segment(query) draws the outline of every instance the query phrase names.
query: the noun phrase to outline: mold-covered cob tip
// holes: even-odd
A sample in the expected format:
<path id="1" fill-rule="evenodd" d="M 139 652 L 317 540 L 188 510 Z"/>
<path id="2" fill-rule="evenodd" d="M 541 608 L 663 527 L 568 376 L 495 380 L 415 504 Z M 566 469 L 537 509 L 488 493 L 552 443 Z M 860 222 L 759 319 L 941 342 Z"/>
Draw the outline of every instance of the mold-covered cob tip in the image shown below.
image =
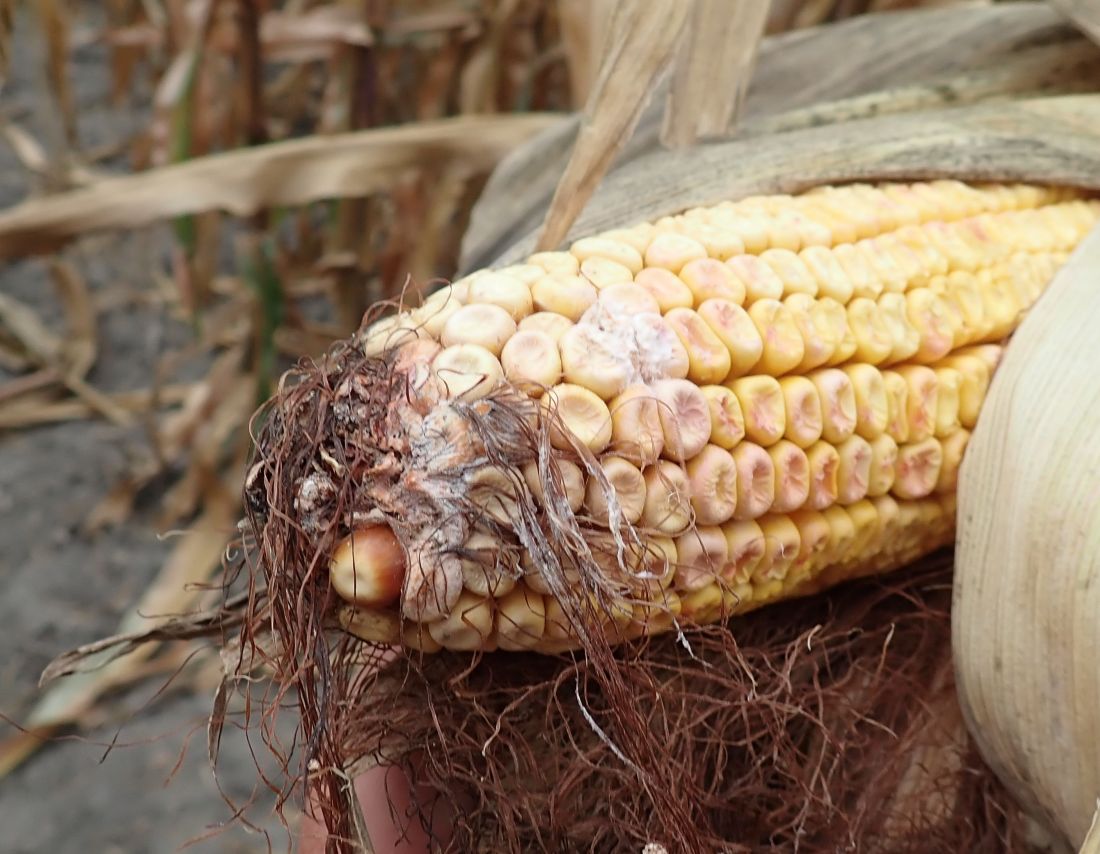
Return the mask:
<path id="1" fill-rule="evenodd" d="M 518 265 L 477 272 L 430 295 L 421 306 L 375 323 L 284 383 L 263 424 L 246 492 L 272 602 L 309 603 L 310 613 L 365 639 L 421 649 L 563 651 L 706 623 L 866 574 L 890 570 L 951 541 L 959 464 L 1006 338 L 1100 213 L 1100 204 L 1061 189 L 937 182 L 823 187 L 800 195 L 745 198 L 578 240 L 566 251 L 537 253 Z"/>

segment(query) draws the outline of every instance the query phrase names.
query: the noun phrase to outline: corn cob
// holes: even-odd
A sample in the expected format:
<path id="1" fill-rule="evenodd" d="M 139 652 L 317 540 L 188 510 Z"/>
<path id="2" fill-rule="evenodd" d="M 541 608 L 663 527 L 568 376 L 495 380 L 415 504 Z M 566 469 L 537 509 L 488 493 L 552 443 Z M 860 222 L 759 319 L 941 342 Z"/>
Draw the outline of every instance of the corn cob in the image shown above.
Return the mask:
<path id="1" fill-rule="evenodd" d="M 332 588 L 346 603 L 341 623 L 360 636 L 424 649 L 560 651 L 581 646 L 575 604 L 598 599 L 601 630 L 613 640 L 706 623 L 864 575 L 895 568 L 952 540 L 957 470 L 1005 339 L 1100 214 L 1100 204 L 1054 188 L 933 183 L 823 187 L 798 196 L 753 197 L 579 240 L 567 251 L 539 253 L 512 267 L 476 273 L 431 295 L 421 307 L 375 323 L 360 335 L 360 353 L 386 369 L 384 419 L 397 480 L 425 491 L 433 513 L 408 513 L 393 483 L 366 491 L 343 526 L 329 565 Z M 347 383 L 336 391 L 348 419 L 379 389 Z M 505 459 L 487 436 L 499 427 L 528 457 Z M 565 543 L 582 560 L 564 561 L 550 546 Z M 302 495 L 319 490 L 314 482 L 299 484 L 299 505 L 312 506 Z"/>

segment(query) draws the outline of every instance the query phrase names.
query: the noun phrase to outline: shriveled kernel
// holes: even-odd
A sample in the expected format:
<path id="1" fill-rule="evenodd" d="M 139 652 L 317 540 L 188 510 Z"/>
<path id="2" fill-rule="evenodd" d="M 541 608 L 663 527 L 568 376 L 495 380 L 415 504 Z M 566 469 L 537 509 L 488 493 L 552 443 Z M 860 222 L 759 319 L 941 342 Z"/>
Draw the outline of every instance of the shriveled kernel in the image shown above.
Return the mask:
<path id="1" fill-rule="evenodd" d="M 639 250 L 627 243 L 605 237 L 598 236 L 579 239 L 571 245 L 570 251 L 581 263 L 592 257 L 598 257 L 613 261 L 629 269 L 632 274 L 636 274 L 643 268 L 643 260 Z"/>
<path id="2" fill-rule="evenodd" d="M 690 261 L 707 257 L 706 247 L 698 241 L 684 235 L 667 232 L 655 236 L 645 251 L 644 259 L 646 267 L 661 267 L 677 274 Z"/>
<path id="3" fill-rule="evenodd" d="M 884 362 L 891 356 L 894 344 L 890 335 L 890 330 L 875 300 L 858 296 L 852 300 L 847 307 L 848 323 L 856 342 L 855 358 L 875 366 Z"/>
<path id="4" fill-rule="evenodd" d="M 986 365 L 976 357 L 968 355 L 954 355 L 942 361 L 941 366 L 955 369 L 959 374 L 959 391 L 958 414 L 961 425 L 970 430 L 975 426 L 979 413 L 990 383 L 990 372 Z"/>
<path id="5" fill-rule="evenodd" d="M 659 457 L 664 446 L 664 435 L 656 395 L 650 387 L 644 384 L 634 384 L 627 387 L 609 403 L 612 421 L 612 448 L 615 453 L 633 462 L 645 464 L 653 462 Z"/>
<path id="6" fill-rule="evenodd" d="M 611 416 L 607 406 L 596 394 L 582 386 L 562 382 L 541 398 L 548 410 L 556 415 L 562 427 L 578 441 L 594 453 L 604 450 L 611 440 L 612 428 Z M 556 426 L 551 431 L 551 441 L 554 447 L 568 451 L 572 446 L 566 435 Z"/>
<path id="7" fill-rule="evenodd" d="M 797 527 L 787 515 L 767 515 L 758 521 L 765 539 L 765 555 L 760 564 L 754 581 L 758 578 L 765 581 L 782 580 L 786 578 L 799 553 L 801 546 L 801 538 Z"/>
<path id="8" fill-rule="evenodd" d="M 764 448 L 751 442 L 742 442 L 731 451 L 737 472 L 737 504 L 734 515 L 737 520 L 757 519 L 770 509 L 775 495 L 775 476 L 774 465 L 770 456 Z"/>
<path id="9" fill-rule="evenodd" d="M 605 400 L 609 400 L 621 392 L 629 383 L 634 372 L 633 364 L 620 353 L 615 339 L 610 337 L 594 324 L 580 323 L 564 333 L 558 343 L 563 377 L 567 382 L 583 386 L 589 389 Z"/>
<path id="10" fill-rule="evenodd" d="M 648 366 L 642 375 L 682 379 L 688 376 L 690 365 L 689 356 L 678 335 L 664 317 L 653 314 L 641 314 L 631 318 L 631 332 L 634 343 L 638 345 Z"/>
<path id="11" fill-rule="evenodd" d="M 524 389 L 530 394 L 541 394 L 544 389 L 557 383 L 561 377 L 561 365 L 557 343 L 543 332 L 519 330 L 505 345 L 501 355 L 501 362 L 505 376 L 509 381 Z"/>
<path id="12" fill-rule="evenodd" d="M 960 426 L 960 388 L 962 379 L 959 371 L 950 367 L 936 367 L 934 371 L 937 381 L 937 396 L 934 433 L 938 437 L 944 437 L 956 431 Z"/>
<path id="13" fill-rule="evenodd" d="M 855 429 L 858 434 L 869 440 L 873 439 L 884 432 L 889 419 L 889 406 L 882 374 L 878 369 L 870 365 L 859 363 L 842 368 L 851 382 L 855 396 L 857 420 Z"/>
<path id="14" fill-rule="evenodd" d="M 793 370 L 801 363 L 804 356 L 804 343 L 790 310 L 780 301 L 766 298 L 757 300 L 749 307 L 748 312 L 763 342 L 763 354 L 752 370 L 774 376 L 780 376 Z"/>
<path id="15" fill-rule="evenodd" d="M 755 375 L 734 380 L 727 385 L 734 393 L 738 399 L 744 419 L 746 436 L 752 441 L 765 446 L 769 446 L 780 440 L 786 429 L 786 415 L 783 391 L 778 381 L 773 376 Z"/>
<path id="16" fill-rule="evenodd" d="M 773 248 L 767 250 L 760 254 L 760 260 L 767 264 L 775 273 L 783 284 L 783 292 L 786 297 L 792 294 L 804 294 L 815 297 L 819 291 L 817 281 L 800 255 L 788 249 Z"/>
<path id="17" fill-rule="evenodd" d="M 691 260 L 680 270 L 679 277 L 691 291 L 696 305 L 713 298 L 729 300 L 739 305 L 744 302 L 746 295 L 745 287 L 728 266 L 721 261 L 713 258 Z"/>
<path id="18" fill-rule="evenodd" d="M 681 616 L 683 620 L 698 625 L 709 623 L 719 618 L 723 611 L 724 599 L 721 587 L 712 581 L 713 577 L 704 573 L 699 573 L 692 577 L 692 582 L 702 585 L 692 589 L 684 589 L 680 595 L 681 603 Z"/>
<path id="19" fill-rule="evenodd" d="M 690 288 L 678 277 L 673 273 L 663 268 L 651 267 L 646 267 L 635 276 L 635 284 L 647 291 L 657 302 L 662 315 L 675 308 L 691 308 L 694 304 L 694 296 Z"/>
<path id="20" fill-rule="evenodd" d="M 872 454 L 867 492 L 868 497 L 875 497 L 884 495 L 889 492 L 893 485 L 898 452 L 898 445 L 890 435 L 884 433 L 870 440 L 870 445 Z"/>
<path id="21" fill-rule="evenodd" d="M 727 564 L 722 573 L 724 581 L 740 584 L 748 582 L 764 557 L 766 549 L 764 536 L 758 523 L 752 520 L 730 521 L 721 526 L 727 545 L 728 553 Z"/>
<path id="22" fill-rule="evenodd" d="M 895 481 L 892 492 L 895 497 L 905 499 L 922 498 L 931 494 L 935 488 L 938 481 L 943 459 L 943 448 L 936 438 L 927 438 L 922 441 L 903 445 L 899 448 Z"/>
<path id="23" fill-rule="evenodd" d="M 529 264 L 540 267 L 550 274 L 568 276 L 576 274 L 579 270 L 579 260 L 571 253 L 564 251 L 549 251 L 532 254 L 527 260 Z"/>
<path id="24" fill-rule="evenodd" d="M 801 250 L 800 257 L 817 284 L 817 296 L 832 298 L 842 304 L 846 303 L 852 298 L 853 284 L 831 249 L 824 246 L 810 246 Z"/>
<path id="25" fill-rule="evenodd" d="M 447 649 L 461 651 L 473 651 L 483 648 L 493 635 L 494 617 L 492 599 L 480 596 L 465 589 L 460 595 L 457 602 L 448 614 L 441 620 L 429 623 L 427 627 L 432 639 Z"/>
<path id="26" fill-rule="evenodd" d="M 907 409 L 908 431 L 907 442 L 920 442 L 934 435 L 938 402 L 938 387 L 936 375 L 932 369 L 922 365 L 905 365 L 896 367 L 896 371 L 907 383 Z"/>
<path id="27" fill-rule="evenodd" d="M 740 239 L 744 247 L 744 252 L 756 254 L 768 248 L 768 231 L 760 217 L 752 215 L 732 203 L 727 207 L 721 207 L 717 209 L 712 217 L 712 223 L 717 227 L 730 231 Z"/>
<path id="28" fill-rule="evenodd" d="M 855 541 L 856 535 L 855 525 L 847 509 L 839 505 L 833 505 L 821 511 L 830 527 L 830 540 L 826 550 L 826 563 L 831 563 L 847 559 L 852 555 L 852 545 Z"/>
<path id="29" fill-rule="evenodd" d="M 686 474 L 680 466 L 667 460 L 661 460 L 646 469 L 644 473 L 646 496 L 642 519 L 644 527 L 652 528 L 665 535 L 675 536 L 681 533 L 691 525 L 692 515 L 690 500 L 690 485 Z"/>
<path id="30" fill-rule="evenodd" d="M 633 283 L 623 283 L 608 286 L 600 291 L 597 301 L 599 305 L 612 314 L 620 316 L 647 313 L 660 314 L 660 307 L 656 300 L 648 291 Z"/>
<path id="31" fill-rule="evenodd" d="M 529 286 L 518 278 L 503 273 L 489 272 L 470 283 L 468 294 L 468 302 L 472 304 L 488 304 L 495 305 L 507 311 L 514 320 L 518 321 L 533 312 L 533 302 Z"/>
<path id="32" fill-rule="evenodd" d="M 627 267 L 615 261 L 599 257 L 589 257 L 581 263 L 579 274 L 581 278 L 589 282 L 598 290 L 617 283 L 628 283 L 633 281 L 633 272 Z"/>
<path id="33" fill-rule="evenodd" d="M 879 281 L 865 254 L 854 244 L 845 243 L 835 246 L 833 251 L 837 260 L 845 271 L 852 283 L 853 289 L 852 294 L 853 298 L 863 298 L 876 299 L 884 290 L 883 283 Z"/>
<path id="34" fill-rule="evenodd" d="M 846 507 L 855 529 L 855 539 L 851 547 L 853 555 L 858 556 L 868 553 L 870 544 L 878 534 L 880 529 L 880 519 L 873 503 L 865 498 Z"/>
<path id="35" fill-rule="evenodd" d="M 800 548 L 794 567 L 794 576 L 800 580 L 805 580 L 824 567 L 824 557 L 831 540 L 831 530 L 827 519 L 821 511 L 804 508 L 791 513 L 790 518 L 798 529 L 800 538 Z"/>
<path id="36" fill-rule="evenodd" d="M 627 228 L 614 229 L 602 233 L 598 236 L 626 243 L 634 248 L 643 256 L 646 248 L 657 232 L 655 226 L 648 222 L 641 222 Z"/>
<path id="37" fill-rule="evenodd" d="M 709 406 L 711 417 L 711 430 L 710 441 L 721 448 L 728 450 L 732 448 L 744 438 L 745 434 L 744 418 L 738 398 L 727 386 L 708 385 L 699 387 Z"/>
<path id="38" fill-rule="evenodd" d="M 1002 344 L 981 344 L 979 345 L 974 345 L 963 348 L 952 355 L 958 356 L 972 356 L 978 358 L 985 364 L 991 375 L 995 370 L 1003 356 L 1004 348 Z"/>
<path id="39" fill-rule="evenodd" d="M 857 343 L 849 324 L 847 310 L 838 301 L 828 298 L 818 298 L 811 310 L 815 325 L 822 339 L 829 342 L 833 349 L 832 354 L 825 364 L 830 367 L 843 364 L 852 358 L 856 351 Z"/>
<path id="40" fill-rule="evenodd" d="M 708 299 L 699 306 L 697 313 L 728 350 L 730 358 L 730 376 L 741 376 L 747 373 L 760 361 L 764 351 L 763 339 L 756 325 L 748 313 L 739 305 L 732 301 L 719 299 Z"/>
<path id="41" fill-rule="evenodd" d="M 820 316 L 820 312 L 816 311 L 820 301 L 809 295 L 798 293 L 788 297 L 783 301 L 795 322 L 803 341 L 804 356 L 796 369 L 800 372 L 806 372 L 826 364 L 831 360 L 835 352 L 835 343 L 833 330 L 829 323 Z"/>
<path id="42" fill-rule="evenodd" d="M 804 451 L 792 442 L 782 440 L 767 450 L 774 466 L 774 497 L 771 509 L 772 513 L 787 513 L 802 507 L 809 498 L 810 478 L 809 461 Z"/>
<path id="43" fill-rule="evenodd" d="M 563 315 L 547 311 L 539 311 L 524 318 L 518 325 L 518 331 L 534 331 L 547 334 L 556 344 L 565 332 L 573 326 L 573 321 Z"/>
<path id="44" fill-rule="evenodd" d="M 772 268 L 757 256 L 746 254 L 732 257 L 725 262 L 744 287 L 747 302 L 752 303 L 761 299 L 779 300 L 783 296 L 784 288 L 782 281 Z"/>
<path id="45" fill-rule="evenodd" d="M 501 554 L 500 544 L 498 539 L 485 533 L 475 532 L 469 536 L 463 545 L 460 555 L 464 587 L 480 596 L 503 596 L 515 587 L 515 573 Z"/>
<path id="46" fill-rule="evenodd" d="M 949 321 L 949 314 L 942 298 L 928 288 L 918 288 L 906 293 L 907 316 L 920 337 L 920 346 L 914 358 L 921 362 L 931 362 L 942 358 L 950 352 L 954 343 L 954 331 Z"/>
<path id="47" fill-rule="evenodd" d="M 859 241 L 855 244 L 855 249 L 867 262 L 876 280 L 881 286 L 884 294 L 889 292 L 900 293 L 905 291 L 907 282 L 906 277 L 891 254 L 883 250 L 880 238 L 872 238 Z"/>
<path id="48" fill-rule="evenodd" d="M 918 352 L 920 345 L 920 334 L 908 319 L 907 304 L 904 294 L 898 293 L 886 293 L 878 301 L 879 314 L 892 343 L 892 349 L 886 361 L 888 363 L 897 363 L 910 359 Z"/>
<path id="49" fill-rule="evenodd" d="M 568 460 L 556 458 L 551 468 L 550 476 L 563 492 L 569 508 L 574 512 L 578 511 L 583 503 L 585 492 L 585 477 L 579 466 Z M 547 502 L 547 496 L 537 463 L 531 462 L 524 465 L 523 474 L 525 481 L 533 496 L 541 503 Z"/>
<path id="50" fill-rule="evenodd" d="M 688 591 L 697 590 L 715 581 L 726 564 L 728 556 L 728 547 L 721 529 L 715 526 L 700 526 L 677 537 L 675 542 L 678 558 L 673 585 L 677 590 Z"/>
<path id="51" fill-rule="evenodd" d="M 888 412 L 885 432 L 898 443 L 907 441 L 909 433 L 908 398 L 908 384 L 903 376 L 892 370 L 882 371 L 882 377 L 887 399 L 887 406 Z"/>
<path id="52" fill-rule="evenodd" d="M 632 524 L 637 523 L 641 518 L 645 505 L 646 490 L 644 477 L 637 467 L 621 457 L 609 456 L 601 459 L 600 466 L 614 494 L 615 501 L 623 520 Z M 585 497 L 585 505 L 591 515 L 600 522 L 608 523 L 610 516 L 610 508 L 609 497 L 605 488 L 596 477 L 589 477 Z"/>
<path id="53" fill-rule="evenodd" d="M 846 211 L 837 207 L 823 194 L 812 191 L 798 198 L 798 202 L 803 214 L 827 228 L 830 235 L 829 245 L 853 242 L 860 237 L 860 232 L 856 222 Z"/>
<path id="54" fill-rule="evenodd" d="M 514 469 L 491 466 L 483 466 L 475 471 L 468 479 L 468 496 L 471 503 L 483 513 L 502 526 L 509 527 L 517 517 L 518 501 L 521 491 L 517 475 Z"/>
<path id="55" fill-rule="evenodd" d="M 514 651 L 530 649 L 543 638 L 545 631 L 546 613 L 544 597 L 521 584 L 514 589 L 496 600 L 496 638 L 499 649 Z"/>
<path id="56" fill-rule="evenodd" d="M 844 371 L 834 368 L 827 368 L 813 372 L 806 377 L 815 385 L 821 402 L 823 423 L 822 436 L 829 443 L 838 444 L 848 438 L 855 430 L 858 415 L 855 394 L 851 381 Z"/>
<path id="57" fill-rule="evenodd" d="M 864 498 L 868 490 L 872 457 L 872 450 L 867 440 L 858 435 L 853 435 L 837 447 L 839 461 L 837 473 L 838 493 L 837 499 L 839 503 L 847 505 Z"/>
<path id="58" fill-rule="evenodd" d="M 524 263 L 526 264 L 515 264 L 500 268 L 496 272 L 513 277 L 527 285 L 528 287 L 544 275 L 546 272 L 543 268 L 533 264 Z"/>
<path id="59" fill-rule="evenodd" d="M 687 460 L 698 454 L 710 439 L 711 425 L 710 409 L 706 399 L 698 386 L 688 380 L 670 379 L 656 382 L 652 386 L 658 402 L 658 412 L 664 437 L 663 455 L 674 460 Z"/>
<path id="60" fill-rule="evenodd" d="M 722 261 L 745 252 L 746 248 L 741 236 L 736 230 L 719 223 L 701 222 L 693 230 L 693 237 L 703 244 L 710 258 Z"/>
<path id="61" fill-rule="evenodd" d="M 445 388 L 448 397 L 469 401 L 480 399 L 493 390 L 504 378 L 504 371 L 496 356 L 484 347 L 474 344 L 459 344 L 445 348 L 432 360 L 432 369 Z"/>
<path id="62" fill-rule="evenodd" d="M 661 589 L 667 588 L 672 582 L 678 557 L 674 541 L 669 537 L 654 536 L 648 538 L 646 550 L 638 556 L 635 568 L 634 583 L 651 592 L 655 586 Z"/>
<path id="63" fill-rule="evenodd" d="M 806 453 L 810 472 L 808 497 L 806 507 L 817 510 L 823 510 L 837 502 L 838 493 L 839 454 L 834 446 L 824 441 L 819 441 L 807 449 Z"/>
<path id="64" fill-rule="evenodd" d="M 470 304 L 462 307 L 451 316 L 444 325 L 441 340 L 445 347 L 466 344 L 473 344 L 483 347 L 498 358 L 504 345 L 516 333 L 517 327 L 511 315 L 501 307 L 490 304 Z"/>
<path id="65" fill-rule="evenodd" d="M 815 386 L 808 378 L 800 376 L 790 376 L 778 380 L 783 398 L 785 415 L 784 438 L 793 442 L 801 448 L 807 448 L 821 438 L 823 426 L 821 399 Z"/>
<path id="66" fill-rule="evenodd" d="M 426 334 L 438 340 L 442 333 L 443 328 L 452 315 L 463 305 L 453 293 L 451 287 L 447 286 L 429 296 L 420 307 L 413 312 L 414 320 Z"/>
<path id="67" fill-rule="evenodd" d="M 686 466 L 691 490 L 691 501 L 697 523 L 705 525 L 721 524 L 732 517 L 736 508 L 737 494 L 737 472 L 733 458 L 729 452 L 713 444 L 708 444 L 701 452 L 687 462 Z"/>
<path id="68" fill-rule="evenodd" d="M 942 456 L 941 466 L 935 487 L 935 493 L 956 493 L 959 469 L 971 434 L 967 429 L 960 429 L 941 440 Z"/>
<path id="69" fill-rule="evenodd" d="M 689 361 L 688 378 L 698 384 L 706 384 L 722 382 L 730 372 L 731 362 L 730 353 L 722 342 L 700 315 L 689 309 L 676 308 L 670 311 L 663 317 L 676 333 L 688 355 Z"/>
<path id="70" fill-rule="evenodd" d="M 591 283 L 577 275 L 549 275 L 536 281 L 531 287 L 534 308 L 539 312 L 550 312 L 564 316 L 575 323 L 597 300 L 597 290 Z"/>
<path id="71" fill-rule="evenodd" d="M 424 337 L 424 331 L 407 315 L 396 315 L 381 319 L 372 324 L 363 334 L 362 341 L 365 354 L 369 356 L 376 356 L 385 351 L 393 349 Z"/>

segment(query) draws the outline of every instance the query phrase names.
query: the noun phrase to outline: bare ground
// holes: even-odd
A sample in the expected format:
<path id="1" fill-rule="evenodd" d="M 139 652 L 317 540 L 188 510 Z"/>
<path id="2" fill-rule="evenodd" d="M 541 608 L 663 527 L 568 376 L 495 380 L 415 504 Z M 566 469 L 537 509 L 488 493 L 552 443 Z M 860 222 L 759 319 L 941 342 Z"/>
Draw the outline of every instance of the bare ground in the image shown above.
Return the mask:
<path id="1" fill-rule="evenodd" d="M 125 523 L 92 536 L 81 533 L 84 519 L 146 441 L 140 428 L 121 429 L 101 420 L 83 420 L 0 434 L 0 715 L 16 722 L 25 720 L 38 695 L 36 684 L 42 668 L 55 654 L 111 633 L 157 572 L 173 544 L 159 539 L 154 518 L 163 483 L 142 493 L 136 513 Z M 108 699 L 98 707 L 90 726 L 47 745 L 0 783 L 0 852 L 173 852 L 231 818 L 207 765 L 204 726 L 211 696 L 187 680 L 142 709 L 162 685 L 163 676 Z M 171 318 L 153 292 L 150 271 L 165 265 L 167 242 L 163 230 L 95 238 L 66 253 L 109 307 L 98 314 L 100 354 L 88 380 L 103 391 L 149 388 L 158 354 L 187 342 L 189 330 Z M 105 58 L 100 47 L 79 48 L 70 67 L 77 103 L 81 143 L 86 149 L 122 138 L 143 119 L 132 107 L 106 108 Z M 27 20 L 18 20 L 12 76 L 0 92 L 0 110 L 43 139 L 49 139 L 49 106 L 35 77 L 40 65 Z M 0 267 L 0 291 L 30 304 L 57 330 L 61 317 L 44 261 L 32 260 Z M 253 759 L 243 737 L 227 730 L 220 773 L 223 786 L 235 799 L 246 799 L 257 779 Z M 269 841 L 236 825 L 201 841 L 189 850 L 208 852 L 264 851 Z M 27 172 L 6 146 L 0 144 L 0 208 L 16 203 L 28 190 Z M 290 842 L 272 813 L 272 797 L 263 793 L 248 815 L 267 830 L 274 850 L 286 850 Z M 187 366 L 190 379 L 202 374 L 201 363 Z M 0 739 L 16 731 L 0 721 Z M 105 745 L 116 738 L 119 744 L 105 756 Z"/>

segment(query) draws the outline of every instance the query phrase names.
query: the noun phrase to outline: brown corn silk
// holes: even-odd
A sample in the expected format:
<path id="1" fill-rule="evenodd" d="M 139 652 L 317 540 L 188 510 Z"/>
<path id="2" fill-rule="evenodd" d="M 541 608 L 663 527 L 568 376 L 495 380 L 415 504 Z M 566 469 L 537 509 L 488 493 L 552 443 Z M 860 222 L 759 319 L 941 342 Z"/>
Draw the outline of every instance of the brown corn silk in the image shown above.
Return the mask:
<path id="1" fill-rule="evenodd" d="M 392 612 L 359 613 L 354 621 L 328 585 L 328 556 L 345 520 L 363 481 L 351 475 L 347 455 L 332 457 L 333 416 L 342 379 L 365 369 L 374 392 L 363 415 L 381 419 L 396 387 L 392 362 L 368 360 L 353 342 L 343 342 L 327 360 L 290 376 L 257 426 L 261 466 L 250 480 L 251 566 L 257 590 L 246 611 L 244 641 L 272 632 L 273 689 L 264 713 L 264 737 L 317 795 L 318 814 L 336 836 L 334 850 L 353 850 L 359 831 L 346 776 L 373 763 L 402 765 L 439 794 L 403 820 L 425 822 L 441 804 L 457 815 L 453 851 L 636 850 L 649 841 L 676 851 L 742 850 L 1003 851 L 1024 848 L 1017 811 L 975 756 L 958 717 L 949 654 L 949 557 L 931 556 L 909 570 L 834 587 L 823 596 L 784 601 L 733 619 L 613 644 L 600 617 L 610 603 L 603 574 L 584 570 L 585 540 L 565 525 L 546 582 L 566 598 L 583 653 L 423 652 L 361 640 L 343 627 L 365 634 L 401 632 Z M 764 46 L 740 139 L 674 159 L 653 154 L 660 113 L 656 103 L 643 117 L 636 136 L 576 227 L 576 238 L 726 199 L 853 181 L 961 178 L 1097 188 L 1100 104 L 1095 96 L 1057 97 L 1098 88 L 1097 51 L 1039 4 L 997 6 L 856 20 Z M 572 121 L 499 168 L 472 223 L 466 255 L 481 266 L 504 253 L 512 264 L 532 251 L 534 233 L 579 123 Z M 471 412 L 495 450 L 506 456 L 547 445 L 548 424 Z M 320 459 L 329 479 L 309 526 L 300 517 L 300 482 Z M 280 748 L 273 734 L 277 710 L 296 696 L 301 756 Z M 481 405 L 515 416 L 499 393 Z M 851 74 L 838 73 L 837 58 L 852 57 Z M 1052 97 L 1018 100 L 1035 91 Z"/>

